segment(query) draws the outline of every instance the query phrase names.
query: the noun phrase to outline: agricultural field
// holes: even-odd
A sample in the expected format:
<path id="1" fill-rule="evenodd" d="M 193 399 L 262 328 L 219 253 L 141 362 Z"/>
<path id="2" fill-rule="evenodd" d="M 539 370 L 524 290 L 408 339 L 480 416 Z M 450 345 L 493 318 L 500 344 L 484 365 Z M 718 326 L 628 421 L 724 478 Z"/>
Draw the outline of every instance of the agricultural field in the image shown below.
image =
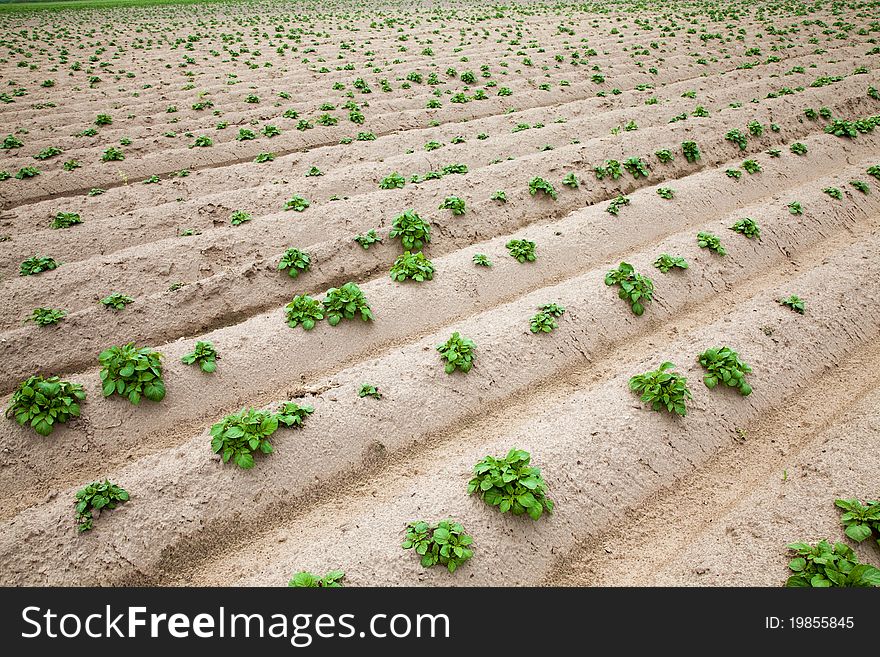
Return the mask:
<path id="1" fill-rule="evenodd" d="M 658 2 L 522 3 L 258 0 L 208 3 L 87 2 L 0 6 L 0 393 L 5 414 L 0 449 L 0 585 L 464 586 L 495 585 L 880 586 L 880 124 L 880 5 L 872 2 Z"/>

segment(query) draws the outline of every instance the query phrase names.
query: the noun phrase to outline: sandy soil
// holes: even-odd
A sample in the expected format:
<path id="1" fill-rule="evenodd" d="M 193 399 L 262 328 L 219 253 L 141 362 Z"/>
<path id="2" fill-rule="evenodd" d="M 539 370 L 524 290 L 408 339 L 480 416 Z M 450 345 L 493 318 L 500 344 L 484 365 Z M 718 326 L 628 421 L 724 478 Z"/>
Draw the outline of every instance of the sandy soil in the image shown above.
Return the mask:
<path id="1" fill-rule="evenodd" d="M 786 579 L 786 542 L 841 537 L 834 497 L 877 498 L 878 428 L 875 363 L 880 355 L 880 189 L 866 169 L 880 163 L 878 131 L 843 139 L 824 132 L 829 120 L 804 116 L 808 106 L 851 121 L 879 113 L 880 102 L 865 92 L 878 81 L 872 32 L 838 34 L 810 21 L 783 35 L 768 35 L 762 16 L 744 16 L 726 41 L 635 26 L 637 15 L 665 24 L 652 12 L 569 13 L 574 36 L 559 30 L 559 15 L 515 11 L 469 24 L 483 9 L 464 2 L 443 31 L 432 21 L 416 20 L 402 33 L 353 9 L 344 28 L 336 16 L 309 10 L 315 26 L 288 40 L 288 10 L 270 3 L 254 18 L 246 5 L 212 5 L 203 11 L 224 28 L 186 27 L 192 6 L 53 14 L 0 15 L 4 34 L 34 29 L 51 44 L 0 64 L 0 88 L 28 91 L 0 105 L 0 135 L 16 135 L 25 146 L 0 150 L 0 172 L 37 165 L 40 176 L 0 181 L 0 281 L 5 312 L 0 317 L 0 391 L 4 408 L 18 383 L 34 373 L 59 374 L 86 387 L 83 415 L 42 438 L 8 419 L 0 443 L 0 584 L 282 585 L 297 570 L 345 569 L 350 585 L 778 585 Z M 516 446 L 531 451 L 559 508 L 538 522 L 503 516 L 465 493 L 474 462 Z M 280 429 L 272 439 L 276 451 L 248 472 L 222 463 L 210 451 L 210 425 L 246 406 L 272 408 L 291 398 L 316 408 L 301 430 Z M 158 404 L 102 398 L 97 355 L 105 347 L 134 341 L 162 352 L 168 395 Z M 475 539 L 476 557 L 454 574 L 424 570 L 399 544 L 407 521 L 460 518 Z M 296 294 L 315 295 L 349 280 L 360 284 L 375 314 L 374 322 L 321 323 L 311 332 L 286 327 L 283 306 Z M 402 249 L 388 234 L 394 218 L 409 207 L 431 222 L 434 281 L 395 283 L 386 272 Z M 650 412 L 627 388 L 628 379 L 669 359 L 688 377 L 695 396 L 686 419 Z M 696 354 L 724 343 L 752 365 L 752 396 L 704 388 Z M 72 497 L 78 487 L 105 476 L 131 491 L 132 501 L 98 517 L 92 532 L 76 533 Z M 638 318 L 602 279 L 622 260 L 654 279 L 657 297 Z M 478 343 L 477 364 L 470 374 L 445 375 L 434 347 L 458 330 Z M 196 340 L 212 340 L 222 358 L 213 376 L 180 362 Z M 595 165 L 644 157 L 649 178 L 596 179 Z M 528 319 L 548 301 L 567 307 L 555 332 L 534 336 Z M 313 266 L 294 280 L 276 267 L 290 245 L 310 252 Z M 20 263 L 34 254 L 53 256 L 62 266 L 35 276 L 18 276 Z M 537 261 L 521 265 L 507 255 L 506 242 L 523 238 L 537 243 Z M 40 305 L 69 311 L 56 327 L 23 322 Z M 663 275 L 651 265 L 662 252 L 685 256 L 689 269 Z M 717 233 L 729 252 L 724 258 L 697 247 L 698 231 Z M 759 222 L 762 238 L 752 241 L 727 229 L 743 216 Z M 131 295 L 135 302 L 116 314 L 98 302 L 113 290 Z M 413 183 L 410 177 L 464 163 L 469 172 Z M 79 213 L 84 223 L 59 231 L 49 227 L 58 211 Z M 99 26 L 114 18 L 130 26 L 97 46 Z M 535 175 L 553 183 L 558 200 L 528 193 Z M 808 301 L 803 317 L 776 303 L 793 292 Z M 373 227 L 385 241 L 364 251 L 352 238 Z M 378 182 L 395 170 L 409 181 L 402 189 L 380 190 Z M 467 201 L 462 217 L 437 207 L 450 194 Z M 453 104 L 452 94 L 485 89 L 487 99 Z M 303 213 L 282 210 L 294 193 L 312 201 Z M 762 172 L 729 177 L 747 158 L 759 161 Z M 689 164 L 680 146 L 696 140 L 702 159 Z M 362 382 L 378 385 L 382 400 L 357 397 Z M 336 126 L 295 127 L 325 114 L 338 118 Z M 605 210 L 620 193 L 631 201 L 615 218 Z M 749 135 L 744 149 L 724 137 L 734 127 Z M 123 161 L 100 161 L 110 145 L 124 150 Z M 230 226 L 233 210 L 250 211 L 251 222 Z M 364 113 L 363 125 L 348 120 L 350 100 Z M 32 156 L 54 145 L 64 152 L 44 161 Z M 475 267 L 473 254 L 488 254 L 494 267 Z M 210 148 L 189 147 L 200 134 L 214 139 Z M 222 41 L 220 31 L 244 31 L 240 41 Z M 861 545 L 863 559 L 880 564 L 876 550 Z M 577 190 L 561 183 L 569 172 L 582 182 Z M 664 165 L 654 153 L 670 149 L 676 158 Z M 255 140 L 236 141 L 240 128 L 254 130 Z M 579 66 L 571 51 L 595 49 Z M 373 93 L 359 93 L 354 78 L 366 79 Z M 98 127 L 94 117 L 107 113 L 114 123 Z M 854 189 L 852 179 L 868 183 L 869 195 Z M 267 124 L 282 130 L 272 138 L 260 133 Z M 765 126 L 761 135 L 748 134 L 753 120 Z"/>

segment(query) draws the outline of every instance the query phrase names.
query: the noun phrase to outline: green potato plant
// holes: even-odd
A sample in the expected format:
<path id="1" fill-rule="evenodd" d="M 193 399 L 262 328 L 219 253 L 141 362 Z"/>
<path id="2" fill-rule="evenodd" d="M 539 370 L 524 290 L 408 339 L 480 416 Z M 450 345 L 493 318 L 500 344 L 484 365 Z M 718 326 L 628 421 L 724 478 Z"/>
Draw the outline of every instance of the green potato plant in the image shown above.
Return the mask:
<path id="1" fill-rule="evenodd" d="M 295 195 L 286 201 L 283 208 L 285 211 L 292 210 L 298 212 L 302 212 L 310 206 L 310 201 L 299 195 Z"/>
<path id="2" fill-rule="evenodd" d="M 629 381 L 629 389 L 641 395 L 641 401 L 651 404 L 652 409 L 658 412 L 665 409 L 669 412 L 683 416 L 687 415 L 686 401 L 692 398 L 692 394 L 687 384 L 687 378 L 679 373 L 670 371 L 676 366 L 668 361 L 661 364 L 657 370 L 650 371 L 631 377 Z"/>
<path id="3" fill-rule="evenodd" d="M 835 499 L 835 505 L 844 511 L 840 518 L 840 522 L 844 526 L 847 537 L 859 543 L 876 534 L 878 545 L 880 545 L 880 502 L 868 500 L 864 505 L 857 499 Z"/>
<path id="4" fill-rule="evenodd" d="M 382 395 L 379 390 L 377 386 L 367 383 L 363 383 L 360 388 L 358 394 L 360 398 L 368 397 L 372 397 L 376 399 L 381 399 Z"/>
<path id="5" fill-rule="evenodd" d="M 50 257 L 42 257 L 37 255 L 27 259 L 20 264 L 20 276 L 35 275 L 47 271 L 56 269 L 60 264 Z"/>
<path id="6" fill-rule="evenodd" d="M 318 577 L 307 571 L 297 572 L 288 583 L 288 587 L 317 588 L 339 588 L 343 587 L 342 581 L 346 574 L 341 570 L 334 570 L 327 573 L 322 577 Z"/>
<path id="7" fill-rule="evenodd" d="M 40 307 L 35 309 L 30 317 L 26 321 L 32 321 L 39 326 L 43 327 L 56 324 L 62 320 L 68 313 L 64 310 Z"/>
<path id="8" fill-rule="evenodd" d="M 713 234 L 708 232 L 699 232 L 697 236 L 697 240 L 699 248 L 707 248 L 722 256 L 726 255 L 726 250 L 721 243 L 719 238 Z"/>
<path id="9" fill-rule="evenodd" d="M 706 386 L 711 389 L 721 383 L 739 390 L 740 394 L 744 397 L 752 393 L 752 387 L 745 381 L 745 376 L 752 371 L 751 367 L 739 358 L 739 354 L 726 346 L 724 347 L 708 349 L 698 356 L 698 363 L 708 371 L 703 380 Z"/>
<path id="10" fill-rule="evenodd" d="M 430 260 L 426 258 L 421 251 L 413 253 L 406 251 L 396 259 L 391 268 L 390 273 L 392 280 L 400 282 L 410 279 L 420 282 L 433 279 L 434 267 Z"/>
<path id="11" fill-rule="evenodd" d="M 252 219 L 252 215 L 244 210 L 236 210 L 231 213 L 230 218 L 230 223 L 234 226 L 238 226 Z"/>
<path id="12" fill-rule="evenodd" d="M 466 212 L 465 201 L 457 196 L 450 196 L 445 198 L 443 202 L 440 204 L 439 209 L 446 209 L 451 210 L 453 215 L 458 216 L 462 215 Z"/>
<path id="13" fill-rule="evenodd" d="M 305 272 L 310 268 L 311 262 L 310 254 L 295 248 L 289 248 L 282 254 L 277 268 L 280 272 L 286 270 L 291 278 L 296 278 L 301 272 Z"/>
<path id="14" fill-rule="evenodd" d="M 860 563 L 853 550 L 843 543 L 837 542 L 833 546 L 825 539 L 814 545 L 803 543 L 793 543 L 786 546 L 798 555 L 789 562 L 788 567 L 794 573 L 786 581 L 785 587 L 810 587 L 819 588 L 842 587 L 880 587 L 880 570 L 870 565 Z"/>
<path id="15" fill-rule="evenodd" d="M 618 297 L 629 302 L 633 313 L 639 317 L 643 314 L 645 304 L 653 299 L 654 286 L 651 279 L 636 272 L 631 264 L 622 261 L 617 269 L 608 271 L 604 279 L 607 286 L 620 286 Z"/>
<path id="16" fill-rule="evenodd" d="M 75 493 L 75 519 L 78 524 L 78 531 L 82 532 L 92 529 L 94 520 L 93 511 L 106 509 L 111 510 L 130 499 L 130 493 L 106 479 L 102 482 L 93 482 Z"/>
<path id="17" fill-rule="evenodd" d="M 248 408 L 227 416 L 221 421 L 212 426 L 210 432 L 212 437 L 211 446 L 213 452 L 221 454 L 223 463 L 233 462 L 243 469 L 253 468 L 255 464 L 253 453 L 258 452 L 269 455 L 274 450 L 268 438 L 277 430 L 279 421 L 276 415 L 269 411 Z"/>
<path id="18" fill-rule="evenodd" d="M 134 299 L 121 293 L 115 292 L 101 299 L 101 304 L 107 308 L 117 311 L 124 309 L 126 305 L 134 302 Z"/>
<path id="19" fill-rule="evenodd" d="M 551 513 L 554 508 L 554 503 L 546 494 L 547 487 L 539 468 L 530 465 L 531 455 L 526 451 L 512 448 L 504 458 L 499 458 L 489 455 L 474 465 L 474 477 L 468 482 L 468 494 L 478 494 L 482 500 L 491 506 L 497 507 L 501 513 L 510 512 L 517 516 L 526 513 L 534 520 L 538 520 L 544 512 Z"/>
<path id="20" fill-rule="evenodd" d="M 412 549 L 420 558 L 421 565 L 428 568 L 438 564 L 446 566 L 451 574 L 473 556 L 473 538 L 465 532 L 464 527 L 459 523 L 452 520 L 443 520 L 436 524 L 429 524 L 423 521 L 412 522 L 407 525 L 405 539 L 402 545 L 403 549 Z"/>
<path id="21" fill-rule="evenodd" d="M 630 204 L 630 199 L 626 196 L 621 194 L 611 200 L 606 208 L 606 212 L 614 216 L 618 216 L 621 208 L 625 206 Z"/>
<path id="22" fill-rule="evenodd" d="M 558 193 L 552 185 L 546 180 L 540 177 L 536 177 L 531 179 L 528 186 L 530 195 L 535 196 L 540 191 L 546 196 L 550 197 L 554 201 L 558 199 Z"/>
<path id="23" fill-rule="evenodd" d="M 474 352 L 476 346 L 474 342 L 468 338 L 461 336 L 458 332 L 454 332 L 450 338 L 444 343 L 436 346 L 436 350 L 440 353 L 441 357 L 445 362 L 445 370 L 446 374 L 452 374 L 456 369 L 460 369 L 464 373 L 468 373 L 472 368 L 477 355 Z"/>
<path id="24" fill-rule="evenodd" d="M 805 301 L 796 295 L 790 295 L 789 297 L 778 300 L 780 304 L 788 307 L 795 312 L 803 315 L 805 311 Z"/>
<path id="25" fill-rule="evenodd" d="M 33 375 L 19 385 L 13 393 L 10 403 L 6 410 L 6 416 L 13 418 L 23 427 L 28 422 L 36 433 L 42 436 L 51 435 L 55 425 L 65 423 L 72 417 L 80 417 L 80 402 L 85 400 L 86 394 L 82 385 L 65 381 L 56 376 L 45 378 L 39 375 Z"/>
<path id="26" fill-rule="evenodd" d="M 729 229 L 733 231 L 741 234 L 750 239 L 760 239 L 760 229 L 757 223 L 753 219 L 746 217 L 736 221 Z"/>
<path id="27" fill-rule="evenodd" d="M 396 172 L 393 173 L 381 180 L 379 184 L 380 189 L 386 190 L 391 189 L 403 188 L 406 182 L 403 176 Z"/>
<path id="28" fill-rule="evenodd" d="M 512 239 L 507 242 L 506 246 L 511 256 L 520 263 L 531 262 L 536 261 L 535 243 L 524 239 L 520 240 Z"/>
<path id="29" fill-rule="evenodd" d="M 365 250 L 369 249 L 371 245 L 382 242 L 382 238 L 378 236 L 375 229 L 370 229 L 366 234 L 355 236 L 354 240 Z"/>
<path id="30" fill-rule="evenodd" d="M 79 214 L 70 212 L 58 212 L 52 222 L 50 227 L 53 229 L 59 229 L 68 228 L 72 226 L 83 222 Z"/>
<path id="31" fill-rule="evenodd" d="M 666 253 L 663 253 L 654 261 L 653 266 L 659 269 L 663 274 L 667 273 L 674 268 L 684 269 L 688 269 L 688 263 L 683 257 L 673 256 Z"/>
<path id="32" fill-rule="evenodd" d="M 400 238 L 403 248 L 408 251 L 415 250 L 422 250 L 424 246 L 430 242 L 430 226 L 413 210 L 411 209 L 398 216 L 393 220 L 392 227 L 389 233 L 390 238 Z"/>
<path id="33" fill-rule="evenodd" d="M 185 364 L 198 364 L 201 370 L 206 373 L 212 373 L 216 371 L 218 355 L 212 342 L 208 341 L 197 341 L 193 351 L 181 357 L 181 361 Z"/>
<path id="34" fill-rule="evenodd" d="M 372 320 L 374 317 L 365 297 L 359 286 L 352 282 L 348 282 L 339 288 L 332 288 L 327 291 L 323 304 L 325 309 L 328 323 L 332 326 L 337 326 L 342 319 L 353 319 L 358 313 L 364 322 Z"/>
<path id="35" fill-rule="evenodd" d="M 162 376 L 161 354 L 148 347 L 136 348 L 133 342 L 123 346 L 114 346 L 102 351 L 98 358 L 101 365 L 100 376 L 102 383 L 102 392 L 105 398 L 115 394 L 125 397 L 133 404 L 138 405 L 143 397 L 158 403 L 165 397 L 166 391 Z"/>
<path id="36" fill-rule="evenodd" d="M 316 322 L 324 319 L 325 311 L 323 303 L 319 300 L 317 300 L 308 295 L 297 295 L 285 307 L 286 318 L 288 326 L 295 328 L 301 324 L 305 330 L 310 330 L 315 327 Z"/>

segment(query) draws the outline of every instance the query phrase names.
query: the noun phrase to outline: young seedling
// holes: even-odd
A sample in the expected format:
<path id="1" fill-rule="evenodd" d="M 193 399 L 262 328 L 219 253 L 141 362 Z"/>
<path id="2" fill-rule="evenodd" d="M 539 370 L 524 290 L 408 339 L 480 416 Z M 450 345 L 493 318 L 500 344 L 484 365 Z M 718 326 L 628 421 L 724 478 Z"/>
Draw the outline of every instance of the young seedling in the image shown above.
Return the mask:
<path id="1" fill-rule="evenodd" d="M 325 313 L 323 303 L 307 295 L 296 295 L 290 303 L 285 306 L 285 310 L 288 326 L 295 328 L 301 324 L 305 330 L 310 330 L 314 327 L 316 322 L 323 319 Z"/>
<path id="2" fill-rule="evenodd" d="M 554 508 L 554 502 L 546 496 L 546 485 L 539 468 L 530 466 L 530 453 L 513 447 L 504 458 L 487 456 L 474 465 L 475 477 L 468 482 L 468 495 L 478 493 L 485 503 L 499 508 L 500 513 L 512 512 L 516 516 L 526 513 L 534 520 L 538 520 L 546 510 L 549 514 Z"/>
<path id="3" fill-rule="evenodd" d="M 298 212 L 302 212 L 310 206 L 310 201 L 299 195 L 295 195 L 285 202 L 284 209 L 285 211 L 292 210 Z"/>
<path id="4" fill-rule="evenodd" d="M 624 195 L 621 194 L 611 200 L 609 204 L 606 208 L 606 212 L 615 216 L 619 216 L 620 208 L 630 204 L 630 199 Z"/>
<path id="5" fill-rule="evenodd" d="M 659 187 L 656 191 L 659 196 L 664 199 L 669 200 L 673 199 L 675 194 L 675 190 L 671 188 L 665 187 Z"/>
<path id="6" fill-rule="evenodd" d="M 53 220 L 51 227 L 53 229 L 59 229 L 68 228 L 77 224 L 83 223 L 79 214 L 70 212 L 58 212 Z"/>
<path id="7" fill-rule="evenodd" d="M 687 161 L 692 164 L 698 162 L 700 159 L 700 152 L 697 144 L 693 141 L 686 141 L 681 144 L 683 153 Z"/>
<path id="8" fill-rule="evenodd" d="M 745 375 L 752 371 L 751 367 L 740 359 L 738 353 L 727 347 L 710 348 L 698 356 L 698 363 L 708 371 L 703 380 L 706 386 L 711 389 L 721 383 L 739 390 L 740 394 L 744 396 L 751 394 L 752 389 L 745 379 Z"/>
<path id="9" fill-rule="evenodd" d="M 421 565 L 428 568 L 438 564 L 447 566 L 448 571 L 452 573 L 473 556 L 473 551 L 470 547 L 473 542 L 472 536 L 466 534 L 462 524 L 450 520 L 444 520 L 432 526 L 423 521 L 410 522 L 407 526 L 405 539 L 402 545 L 403 549 L 413 549 L 420 558 Z"/>
<path id="10" fill-rule="evenodd" d="M 361 289 L 354 282 L 349 282 L 338 288 L 329 289 L 323 302 L 328 322 L 332 326 L 337 326 L 342 319 L 354 319 L 358 313 L 364 322 L 373 320 L 373 314 Z"/>
<path id="11" fill-rule="evenodd" d="M 562 184 L 569 187 L 573 189 L 578 189 L 580 186 L 580 182 L 577 177 L 575 173 L 571 172 L 566 175 L 562 180 Z"/>
<path id="12" fill-rule="evenodd" d="M 530 195 L 535 196 L 540 191 L 545 195 L 550 197 L 554 202 L 558 197 L 558 193 L 554 188 L 551 183 L 540 177 L 535 177 L 529 181 L 529 191 Z"/>
<path id="13" fill-rule="evenodd" d="M 40 327 L 57 324 L 67 315 L 67 311 L 59 309 L 54 309 L 41 307 L 35 309 L 30 317 L 26 321 L 32 321 Z"/>
<path id="14" fill-rule="evenodd" d="M 842 192 L 839 188 L 831 187 L 827 187 L 823 189 L 823 192 L 836 200 L 842 200 L 843 196 Z"/>
<path id="15" fill-rule="evenodd" d="M 758 162 L 754 160 L 750 159 L 744 161 L 741 166 L 747 173 L 752 174 L 757 173 L 762 171 L 762 168 Z"/>
<path id="16" fill-rule="evenodd" d="M 403 176 L 396 172 L 394 172 L 380 181 L 379 185 L 380 189 L 386 190 L 389 189 L 403 188 L 406 182 Z"/>
<path id="17" fill-rule="evenodd" d="M 410 209 L 394 219 L 389 236 L 391 239 L 400 237 L 404 250 L 421 250 L 426 244 L 430 242 L 430 226 L 414 210 Z M 464 210 L 464 204 L 462 201 L 462 213 Z"/>
<path id="18" fill-rule="evenodd" d="M 733 231 L 741 234 L 748 238 L 752 239 L 753 238 L 760 239 L 760 229 L 757 223 L 753 219 L 746 217 L 735 222 L 729 229 Z"/>
<path id="19" fill-rule="evenodd" d="M 368 396 L 376 399 L 380 399 L 383 397 L 379 391 L 378 387 L 368 383 L 363 383 L 360 388 L 358 393 L 359 397 L 363 398 Z"/>
<path id="20" fill-rule="evenodd" d="M 533 316 L 530 321 L 530 329 L 532 333 L 548 333 L 559 327 L 556 319 L 566 312 L 564 307 L 554 303 L 545 304 L 539 308 L 540 312 Z"/>
<path id="21" fill-rule="evenodd" d="M 32 157 L 38 160 L 46 160 L 58 155 L 63 152 L 61 148 L 56 147 L 52 146 L 47 148 Z"/>
<path id="22" fill-rule="evenodd" d="M 675 367 L 673 363 L 666 361 L 656 370 L 631 377 L 629 381 L 629 389 L 641 395 L 641 401 L 651 404 L 652 409 L 659 412 L 665 408 L 669 412 L 683 416 L 687 414 L 686 399 L 692 399 L 692 395 L 687 385 L 687 380 L 684 375 L 669 371 Z"/>
<path id="23" fill-rule="evenodd" d="M 536 260 L 535 243 L 531 241 L 522 239 L 523 240 L 511 240 L 507 242 L 506 246 L 511 256 L 516 259 L 519 263 L 532 262 Z"/>
<path id="24" fill-rule="evenodd" d="M 472 369 L 476 356 L 474 352 L 476 346 L 474 342 L 468 338 L 460 336 L 459 332 L 454 332 L 450 338 L 444 343 L 436 346 L 436 350 L 440 353 L 442 359 L 446 361 L 445 366 L 445 373 L 452 374 L 456 369 L 460 369 L 463 373 L 467 373 Z"/>
<path id="25" fill-rule="evenodd" d="M 382 243 L 382 238 L 377 235 L 375 229 L 370 229 L 368 232 L 362 235 L 357 235 L 354 239 L 357 243 L 361 245 L 364 250 L 368 250 L 372 244 L 378 243 Z"/>
<path id="26" fill-rule="evenodd" d="M 805 310 L 805 301 L 796 295 L 792 295 L 786 298 L 779 299 L 779 303 L 800 314 L 804 314 Z"/>
<path id="27" fill-rule="evenodd" d="M 624 161 L 623 166 L 635 179 L 639 179 L 641 177 L 647 178 L 649 175 L 647 164 L 643 159 L 636 157 L 631 157 Z"/>
<path id="28" fill-rule="evenodd" d="M 506 192 L 502 190 L 498 190 L 494 192 L 490 198 L 492 200 L 498 201 L 502 203 L 506 203 L 507 201 Z"/>
<path id="29" fill-rule="evenodd" d="M 880 544 L 880 501 L 868 501 L 863 505 L 856 499 L 837 499 L 834 504 L 845 512 L 840 517 L 841 524 L 845 527 L 845 534 L 851 539 L 860 543 L 869 538 L 876 532 L 878 544 Z"/>
<path id="30" fill-rule="evenodd" d="M 218 355 L 212 342 L 208 341 L 197 341 L 193 352 L 184 355 L 180 360 L 185 364 L 192 364 L 197 363 L 202 371 L 206 373 L 212 373 L 216 371 Z"/>
<path id="31" fill-rule="evenodd" d="M 278 265 L 278 270 L 282 271 L 286 270 L 291 278 L 296 278 L 300 272 L 304 272 L 308 270 L 311 263 L 311 259 L 308 253 L 295 248 L 289 248 L 282 255 Z"/>
<path id="32" fill-rule="evenodd" d="M 124 309 L 126 305 L 134 302 L 134 299 L 121 293 L 115 292 L 102 299 L 101 302 L 106 308 L 118 311 Z"/>
<path id="33" fill-rule="evenodd" d="M 880 587 L 880 570 L 870 565 L 860 563 L 853 550 L 843 543 L 837 542 L 833 546 L 825 539 L 814 545 L 803 543 L 793 543 L 786 546 L 798 555 L 788 563 L 788 568 L 795 573 L 786 580 L 786 587 L 813 587 L 818 588 L 841 587 Z"/>
<path id="34" fill-rule="evenodd" d="M 803 210 L 801 205 L 798 201 L 793 201 L 787 205 L 789 212 L 793 215 L 803 215 Z"/>
<path id="35" fill-rule="evenodd" d="M 486 267 L 492 267 L 492 263 L 486 255 L 477 253 L 479 254 L 474 254 L 472 259 L 475 264 L 479 266 Z"/>
<path id="36" fill-rule="evenodd" d="M 800 142 L 794 142 L 790 147 L 791 152 L 798 155 L 805 155 L 808 151 L 806 145 Z"/>
<path id="37" fill-rule="evenodd" d="M 392 280 L 400 282 L 410 279 L 420 282 L 427 280 L 432 280 L 435 269 L 430 260 L 425 257 L 421 251 L 413 253 L 406 251 L 397 258 L 391 268 L 390 272 Z"/>
<path id="38" fill-rule="evenodd" d="M 6 410 L 6 416 L 14 418 L 22 427 L 27 423 L 40 435 L 47 436 L 51 434 L 55 425 L 65 423 L 72 417 L 80 417 L 80 403 L 87 397 L 82 385 L 65 381 L 56 376 L 45 378 L 36 374 L 20 384 L 13 394 L 9 405 Z"/>
<path id="39" fill-rule="evenodd" d="M 670 150 L 666 149 L 662 149 L 654 152 L 655 155 L 661 163 L 665 164 L 674 161 L 674 156 Z"/>
<path id="40" fill-rule="evenodd" d="M 870 194 L 870 189 L 868 184 L 863 181 L 859 180 L 852 180 L 848 182 L 852 186 L 857 190 L 864 194 Z"/>
<path id="41" fill-rule="evenodd" d="M 297 572 L 288 583 L 288 587 L 319 588 L 342 588 L 343 584 L 341 583 L 345 576 L 344 572 L 340 570 L 335 570 L 329 572 L 322 577 L 318 577 L 307 571 Z"/>
<path id="42" fill-rule="evenodd" d="M 699 232 L 697 236 L 697 240 L 699 248 L 707 248 L 722 256 L 726 255 L 726 250 L 721 243 L 719 238 L 713 234 L 708 232 Z"/>
<path id="43" fill-rule="evenodd" d="M 606 160 L 604 166 L 598 166 L 594 167 L 594 172 L 597 179 L 602 181 L 605 177 L 609 177 L 613 180 L 619 179 L 622 175 L 622 165 L 616 160 L 610 159 L 612 160 Z"/>
<path id="44" fill-rule="evenodd" d="M 760 122 L 753 120 L 748 123 L 747 127 L 751 135 L 758 137 L 762 136 L 764 130 L 764 126 Z"/>
<path id="45" fill-rule="evenodd" d="M 464 200 L 456 196 L 450 196 L 445 198 L 443 202 L 440 204 L 439 209 L 447 209 L 451 210 L 453 215 L 458 216 L 465 214 L 465 204 Z"/>
<path id="46" fill-rule="evenodd" d="M 59 265 L 53 258 L 49 257 L 34 256 L 22 262 L 20 266 L 20 276 L 35 275 L 47 271 L 56 269 Z"/>
<path id="47" fill-rule="evenodd" d="M 105 479 L 104 482 L 93 482 L 77 492 L 75 496 L 75 519 L 78 524 L 78 530 L 82 532 L 92 529 L 94 520 L 93 511 L 99 511 L 103 509 L 111 510 L 130 499 L 130 495 L 127 491 Z"/>
<path id="48" fill-rule="evenodd" d="M 230 216 L 230 223 L 234 226 L 238 226 L 242 224 L 251 220 L 252 218 L 251 214 L 243 210 L 235 210 Z"/>
<path id="49" fill-rule="evenodd" d="M 688 269 L 688 264 L 683 257 L 673 256 L 662 252 L 658 257 L 653 264 L 657 268 L 663 273 L 667 273 L 674 268 L 684 269 Z"/>
<path id="50" fill-rule="evenodd" d="M 840 119 L 833 119 L 825 128 L 826 133 L 839 137 L 844 138 L 844 137 L 853 139 L 858 136 L 858 131 L 854 122 Z"/>
<path id="51" fill-rule="evenodd" d="M 743 172 L 737 169 L 731 169 L 729 168 L 725 170 L 725 174 L 729 177 L 737 180 L 741 178 L 743 174 Z"/>
<path id="52" fill-rule="evenodd" d="M 98 357 L 101 365 L 100 376 L 104 398 L 116 394 L 125 397 L 133 404 L 138 405 L 143 396 L 154 402 L 162 401 L 166 393 L 162 375 L 161 354 L 152 350 L 148 347 L 136 348 L 133 342 L 123 346 L 114 346 L 102 352 Z"/>
<path id="53" fill-rule="evenodd" d="M 539 307 L 539 310 L 544 313 L 546 313 L 554 317 L 561 317 L 566 311 L 565 307 L 555 303 L 547 303 Z"/>
<path id="54" fill-rule="evenodd" d="M 118 161 L 124 160 L 125 158 L 124 152 L 120 149 L 115 147 L 110 147 L 103 152 L 101 159 L 103 162 Z"/>
<path id="55" fill-rule="evenodd" d="M 640 317 L 644 312 L 644 305 L 653 299 L 653 282 L 650 278 L 636 273 L 632 265 L 622 261 L 617 269 L 608 271 L 605 277 L 605 285 L 610 286 L 616 285 L 620 287 L 618 294 L 619 298 L 626 300 L 631 304 L 632 313 Z"/>
<path id="56" fill-rule="evenodd" d="M 314 410 L 313 406 L 301 406 L 295 402 L 290 401 L 283 404 L 275 415 L 279 423 L 289 428 L 292 427 L 301 428 L 309 415 L 313 414 Z"/>
<path id="57" fill-rule="evenodd" d="M 279 421 L 275 414 L 268 411 L 249 408 L 228 416 L 211 427 L 210 433 L 212 437 L 211 448 L 214 453 L 220 453 L 223 463 L 228 463 L 230 460 L 243 469 L 253 468 L 255 463 L 253 454 L 258 451 L 264 454 L 273 453 L 273 448 L 268 439 L 277 430 Z"/>

